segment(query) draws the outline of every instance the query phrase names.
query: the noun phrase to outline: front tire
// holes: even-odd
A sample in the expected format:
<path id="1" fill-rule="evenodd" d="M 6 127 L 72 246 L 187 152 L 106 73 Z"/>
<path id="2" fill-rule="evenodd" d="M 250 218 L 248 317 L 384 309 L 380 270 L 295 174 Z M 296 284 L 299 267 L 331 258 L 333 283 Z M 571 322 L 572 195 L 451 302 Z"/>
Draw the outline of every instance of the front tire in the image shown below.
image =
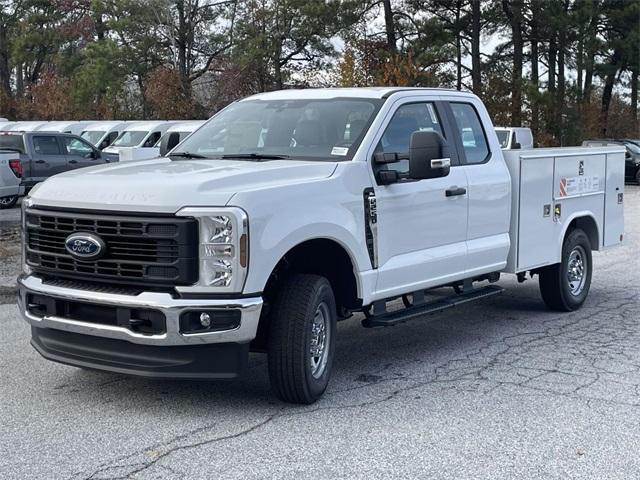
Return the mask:
<path id="1" fill-rule="evenodd" d="M 9 196 L 1 197 L 0 200 L 0 209 L 6 209 L 13 208 L 16 204 L 18 200 L 18 196 L 16 195 L 12 195 L 14 196 Z"/>
<path id="2" fill-rule="evenodd" d="M 311 404 L 322 396 L 327 387 L 331 373 L 336 333 L 336 308 L 334 296 L 330 285 L 326 278 L 317 275 L 305 274 L 296 274 L 283 282 L 279 289 L 270 321 L 268 340 L 268 363 L 271 385 L 276 395 L 285 402 L 303 404 Z"/>
<path id="3" fill-rule="evenodd" d="M 574 229 L 568 233 L 563 244 L 561 263 L 543 268 L 539 275 L 539 285 L 542 297 L 548 308 L 557 311 L 572 311 L 581 307 L 588 295 L 592 274 L 592 255 L 590 242 L 584 231 L 580 229 Z"/>

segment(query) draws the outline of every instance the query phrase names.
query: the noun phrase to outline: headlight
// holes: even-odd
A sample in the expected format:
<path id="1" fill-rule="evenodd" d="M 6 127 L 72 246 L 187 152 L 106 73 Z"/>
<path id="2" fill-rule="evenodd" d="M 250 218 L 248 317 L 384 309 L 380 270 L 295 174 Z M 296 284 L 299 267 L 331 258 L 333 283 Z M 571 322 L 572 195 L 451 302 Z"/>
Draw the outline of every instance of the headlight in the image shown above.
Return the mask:
<path id="1" fill-rule="evenodd" d="M 176 215 L 193 217 L 197 219 L 199 223 L 199 280 L 196 285 L 189 287 L 176 287 L 181 292 L 209 292 L 213 293 L 228 292 L 241 292 L 243 288 L 248 266 L 248 222 L 246 213 L 241 209 L 236 207 L 215 209 L 204 207 L 188 207 L 179 211 Z"/>
<path id="2" fill-rule="evenodd" d="M 29 275 L 33 272 L 27 264 L 26 255 L 26 209 L 32 206 L 33 202 L 28 196 L 24 197 L 21 206 L 21 229 L 20 233 L 21 241 L 21 256 L 22 270 L 24 274 Z"/>

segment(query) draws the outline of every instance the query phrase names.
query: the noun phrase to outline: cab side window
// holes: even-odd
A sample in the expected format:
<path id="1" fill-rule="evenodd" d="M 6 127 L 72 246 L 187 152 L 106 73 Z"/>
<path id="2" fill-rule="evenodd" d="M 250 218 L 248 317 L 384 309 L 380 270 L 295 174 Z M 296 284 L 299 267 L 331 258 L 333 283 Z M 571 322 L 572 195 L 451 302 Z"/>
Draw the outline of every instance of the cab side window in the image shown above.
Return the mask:
<path id="1" fill-rule="evenodd" d="M 143 147 L 153 147 L 160 138 L 162 134 L 161 132 L 155 132 L 151 135 L 150 135 L 143 145 Z"/>
<path id="2" fill-rule="evenodd" d="M 451 103 L 451 108 L 455 119 L 456 125 L 460 133 L 467 164 L 477 164 L 482 163 L 488 159 L 489 155 L 489 149 L 484 130 L 477 112 L 471 104 L 465 103 Z"/>
<path id="3" fill-rule="evenodd" d="M 61 153 L 58 142 L 57 138 L 54 136 L 33 136 L 33 142 L 34 150 L 37 154 L 46 155 L 60 155 Z"/>
<path id="4" fill-rule="evenodd" d="M 71 137 L 62 137 L 63 144 L 65 148 L 68 155 L 80 156 L 86 158 L 90 158 L 93 154 L 93 148 L 87 143 L 79 139 Z"/>
<path id="5" fill-rule="evenodd" d="M 444 137 L 442 126 L 437 114 L 434 104 L 430 102 L 416 103 L 406 104 L 399 107 L 394 114 L 376 148 L 376 153 L 391 153 L 408 154 L 410 143 L 411 134 L 416 131 L 433 131 L 438 133 Z M 401 160 L 398 162 L 386 165 L 386 169 L 395 170 L 401 173 L 408 173 L 409 168 L 409 164 L 408 160 Z"/>

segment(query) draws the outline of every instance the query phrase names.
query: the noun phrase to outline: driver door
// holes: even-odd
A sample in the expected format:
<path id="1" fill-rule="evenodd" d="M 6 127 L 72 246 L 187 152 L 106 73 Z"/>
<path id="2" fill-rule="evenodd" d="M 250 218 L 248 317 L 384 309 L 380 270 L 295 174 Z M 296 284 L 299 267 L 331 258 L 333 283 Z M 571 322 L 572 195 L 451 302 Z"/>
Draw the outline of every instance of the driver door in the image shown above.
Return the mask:
<path id="1" fill-rule="evenodd" d="M 467 255 L 466 235 L 467 231 L 468 200 L 466 195 L 467 179 L 465 172 L 460 168 L 452 132 L 445 113 L 437 101 L 407 100 L 396 108 L 379 138 L 375 152 L 408 154 L 411 134 L 419 130 L 434 131 L 441 134 L 449 144 L 451 156 L 451 169 L 446 177 L 417 180 L 406 178 L 389 185 L 375 185 L 377 212 L 378 278 L 375 298 L 383 298 L 428 288 L 464 278 Z M 401 160 L 395 164 L 374 165 L 374 175 L 380 169 L 395 169 L 403 176 L 408 175 L 408 160 Z"/>
<path id="2" fill-rule="evenodd" d="M 80 168 L 99 164 L 103 163 L 99 153 L 96 149 L 87 142 L 79 138 L 67 136 L 61 138 L 68 165 L 70 169 Z"/>

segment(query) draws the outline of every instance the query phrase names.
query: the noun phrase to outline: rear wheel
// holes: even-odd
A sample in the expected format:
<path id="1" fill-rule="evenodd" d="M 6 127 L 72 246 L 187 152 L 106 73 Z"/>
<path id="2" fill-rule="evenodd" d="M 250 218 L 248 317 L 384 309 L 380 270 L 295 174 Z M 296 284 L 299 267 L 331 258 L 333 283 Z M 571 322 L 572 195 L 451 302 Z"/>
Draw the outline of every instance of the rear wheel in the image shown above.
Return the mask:
<path id="1" fill-rule="evenodd" d="M 580 229 L 575 229 L 567 234 L 563 245 L 561 262 L 543 269 L 539 275 L 539 284 L 542 297 L 546 305 L 552 310 L 565 311 L 571 311 L 580 308 L 586 299 L 590 288 L 592 272 L 592 258 L 590 242 L 586 234 Z"/>
<path id="2" fill-rule="evenodd" d="M 334 296 L 330 284 L 324 277 L 307 274 L 297 274 L 282 283 L 279 289 L 270 321 L 268 344 L 268 359 L 270 380 L 273 390 L 281 400 L 292 403 L 310 404 L 319 399 L 327 388 L 330 376 L 335 345 L 336 319 L 336 308 Z"/>
<path id="3" fill-rule="evenodd" d="M 12 208 L 16 205 L 18 198 L 17 194 L 13 196 L 9 196 L 1 197 L 0 200 L 0 209 L 5 209 Z"/>

